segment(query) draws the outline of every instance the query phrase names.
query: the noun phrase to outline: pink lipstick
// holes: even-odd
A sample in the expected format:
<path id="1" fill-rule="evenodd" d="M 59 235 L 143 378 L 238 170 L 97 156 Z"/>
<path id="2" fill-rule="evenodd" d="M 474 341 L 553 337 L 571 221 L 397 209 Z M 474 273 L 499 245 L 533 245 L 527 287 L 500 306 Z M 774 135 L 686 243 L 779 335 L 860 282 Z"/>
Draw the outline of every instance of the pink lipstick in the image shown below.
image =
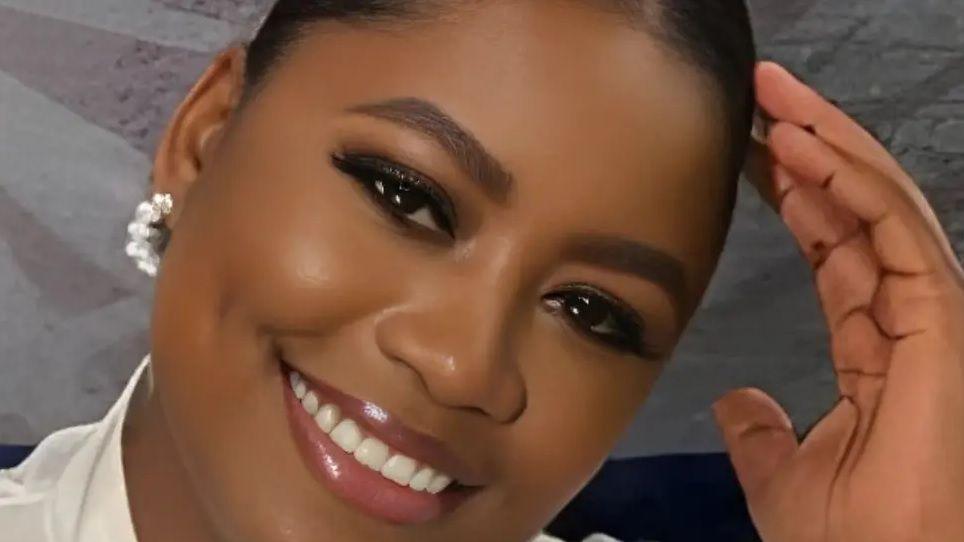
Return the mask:
<path id="1" fill-rule="evenodd" d="M 477 490 L 482 478 L 437 439 L 409 428 L 389 412 L 376 404 L 347 394 L 318 379 L 309 377 L 282 363 L 282 382 L 287 413 L 294 439 L 308 468 L 320 482 L 337 496 L 369 515 L 397 524 L 414 524 L 434 520 L 456 508 Z"/>

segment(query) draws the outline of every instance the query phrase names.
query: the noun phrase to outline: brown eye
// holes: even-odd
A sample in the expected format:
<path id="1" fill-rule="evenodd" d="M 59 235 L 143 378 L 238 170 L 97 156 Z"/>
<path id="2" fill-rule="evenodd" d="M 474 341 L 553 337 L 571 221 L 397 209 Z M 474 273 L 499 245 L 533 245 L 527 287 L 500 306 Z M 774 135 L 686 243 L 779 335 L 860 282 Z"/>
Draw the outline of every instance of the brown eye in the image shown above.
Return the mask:
<path id="1" fill-rule="evenodd" d="M 648 350 L 643 339 L 644 331 L 642 321 L 635 313 L 621 302 L 608 295 L 586 286 L 576 285 L 559 292 L 547 295 L 543 299 L 552 312 L 563 315 L 573 327 L 588 337 L 612 348 L 644 357 L 648 355 Z"/>
<path id="2" fill-rule="evenodd" d="M 376 157 L 356 155 L 347 155 L 343 157 L 332 156 L 335 167 L 352 177 L 362 185 L 379 205 L 394 216 L 407 224 L 444 234 L 453 239 L 455 235 L 453 206 L 440 190 L 433 187 L 431 182 L 424 179 L 416 173 L 395 163 Z"/>

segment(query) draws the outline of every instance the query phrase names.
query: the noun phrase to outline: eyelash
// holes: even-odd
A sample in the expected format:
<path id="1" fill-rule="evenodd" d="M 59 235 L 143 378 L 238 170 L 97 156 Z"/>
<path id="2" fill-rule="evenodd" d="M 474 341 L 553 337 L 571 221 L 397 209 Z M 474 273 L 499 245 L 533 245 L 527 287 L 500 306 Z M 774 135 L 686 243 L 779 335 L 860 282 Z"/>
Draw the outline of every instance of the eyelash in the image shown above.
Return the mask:
<path id="1" fill-rule="evenodd" d="M 446 235 L 449 240 L 454 239 L 456 219 L 453 204 L 435 184 L 416 172 L 392 161 L 375 156 L 358 154 L 346 154 L 342 156 L 332 155 L 332 162 L 335 167 L 361 184 L 378 205 L 405 226 Z M 614 350 L 646 358 L 653 357 L 653 352 L 643 338 L 645 327 L 636 312 L 613 296 L 590 286 L 570 283 L 558 291 L 544 296 L 543 301 L 551 313 L 562 313 L 571 327 L 588 339 Z M 392 201 L 390 194 L 398 195 L 401 190 L 423 197 L 422 205 L 406 212 L 397 201 Z M 428 226 L 412 219 L 412 215 L 419 213 L 426 207 L 435 227 Z M 580 324 L 581 317 L 592 317 L 592 310 L 599 310 L 599 303 L 604 314 L 596 314 L 594 318 L 605 317 L 593 325 Z M 610 328 L 601 332 L 600 327 Z"/>
<path id="2" fill-rule="evenodd" d="M 551 313 L 563 315 L 574 329 L 588 338 L 614 350 L 646 358 L 654 357 L 654 353 L 644 338 L 645 326 L 638 314 L 613 296 L 590 286 L 578 284 L 565 285 L 562 290 L 544 296 L 543 300 Z M 598 328 L 610 328 L 604 332 Z M 599 310 L 605 311 L 600 315 Z"/>
<path id="3" fill-rule="evenodd" d="M 332 155 L 331 159 L 334 166 L 360 183 L 375 201 L 380 206 L 405 226 L 446 235 L 449 240 L 454 239 L 456 227 L 456 215 L 450 199 L 434 183 L 415 171 L 389 160 L 375 156 L 356 154 L 347 154 L 342 156 Z M 429 225 L 422 222 L 427 219 L 435 224 Z"/>

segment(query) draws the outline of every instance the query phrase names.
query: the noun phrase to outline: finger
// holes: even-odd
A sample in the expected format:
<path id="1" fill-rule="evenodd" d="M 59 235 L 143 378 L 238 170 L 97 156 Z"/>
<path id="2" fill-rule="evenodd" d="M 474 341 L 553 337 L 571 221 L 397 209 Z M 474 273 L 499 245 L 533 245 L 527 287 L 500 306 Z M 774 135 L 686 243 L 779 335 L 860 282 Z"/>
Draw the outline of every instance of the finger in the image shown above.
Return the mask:
<path id="1" fill-rule="evenodd" d="M 758 501 L 766 489 L 768 483 L 786 462 L 791 459 L 797 448 L 797 439 L 789 418 L 780 406 L 770 397 L 758 389 L 740 389 L 728 393 L 715 403 L 713 409 L 737 477 L 749 501 Z"/>
<path id="2" fill-rule="evenodd" d="M 815 273 L 815 280 L 828 325 L 835 332 L 843 319 L 859 308 L 869 308 L 878 285 L 879 265 L 860 221 L 854 214 L 836 204 L 819 185 L 797 181 L 783 166 L 777 165 L 774 170 L 780 195 L 780 215 L 790 230 Z"/>
<path id="3" fill-rule="evenodd" d="M 869 240 L 861 233 L 850 238 L 830 250 L 825 260 L 816 271 L 815 279 L 818 295 L 831 333 L 840 333 L 847 318 L 859 310 L 869 311 L 880 283 L 881 272 Z"/>
<path id="4" fill-rule="evenodd" d="M 775 120 L 791 123 L 811 131 L 814 135 L 845 154 L 853 156 L 892 179 L 918 210 L 937 241 L 946 259 L 961 277 L 964 272 L 953 248 L 943 231 L 940 222 L 921 191 L 892 155 L 871 135 L 854 120 L 780 66 L 772 62 L 760 62 L 756 72 L 756 89 L 758 102 L 763 110 Z"/>
<path id="5" fill-rule="evenodd" d="M 853 398 L 857 395 L 856 381 L 863 377 L 880 378 L 886 376 L 893 350 L 893 342 L 882 331 L 881 327 L 869 310 L 856 310 L 843 320 L 838 331 L 831 337 L 831 347 L 835 371 L 837 375 L 839 392 L 843 396 Z"/>
<path id="6" fill-rule="evenodd" d="M 817 270 L 815 279 L 819 298 L 831 332 L 832 357 L 840 395 L 854 399 L 860 409 L 874 407 L 861 401 L 866 396 L 858 393 L 863 379 L 879 379 L 886 375 L 891 359 L 892 340 L 883 331 L 873 313 L 873 306 L 881 281 L 881 273 L 869 241 L 863 232 L 859 232 L 831 250 L 823 263 Z"/>
<path id="7" fill-rule="evenodd" d="M 891 274 L 883 277 L 880 287 L 876 295 L 872 309 L 873 316 L 880 326 L 883 333 L 893 339 L 901 339 L 936 327 L 941 319 L 940 309 L 946 302 L 953 304 L 952 297 L 955 293 L 946 287 L 947 283 L 939 281 L 932 275 L 903 275 Z"/>
<path id="8" fill-rule="evenodd" d="M 831 251 L 861 231 L 861 223 L 853 213 L 849 212 L 833 202 L 818 184 L 797 182 L 792 175 L 781 166 L 774 166 L 775 188 L 779 198 L 779 210 L 781 217 L 787 225 L 811 266 L 816 269 L 825 261 Z"/>
<path id="9" fill-rule="evenodd" d="M 832 145 L 858 157 L 884 172 L 896 176 L 906 175 L 899 164 L 886 149 L 868 132 L 851 118 L 781 66 L 773 62 L 764 61 L 758 64 L 755 75 L 758 102 L 767 114 L 776 121 L 788 122 L 809 130 Z"/>
<path id="10" fill-rule="evenodd" d="M 843 466 L 857 426 L 858 415 L 857 410 L 851 402 L 844 398 L 820 420 L 798 446 L 793 458 L 775 473 L 772 488 L 768 493 L 746 495 L 752 518 L 763 540 L 784 540 L 789 535 L 786 529 L 786 517 L 793 517 L 799 520 L 793 530 L 794 540 L 825 540 L 828 534 L 826 499 L 834 487 L 834 482 Z"/>
<path id="11" fill-rule="evenodd" d="M 857 408 L 849 399 L 843 398 L 822 418 L 809 431 L 799 446 L 796 469 L 804 476 L 824 478 L 820 479 L 802 480 L 799 482 L 814 484 L 827 484 L 823 487 L 828 487 L 837 473 L 835 467 L 841 466 L 845 459 L 853 437 L 858 427 L 859 415 Z M 827 470 L 828 465 L 831 470 Z"/>
<path id="12" fill-rule="evenodd" d="M 770 132 L 771 149 L 776 160 L 799 180 L 824 187 L 835 203 L 855 214 L 868 228 L 879 261 L 886 270 L 900 273 L 913 274 L 933 272 L 943 258 L 943 254 L 923 216 L 902 191 L 887 177 L 861 163 L 846 158 L 822 141 L 799 127 L 785 123 L 777 123 Z"/>
<path id="13" fill-rule="evenodd" d="M 880 282 L 880 268 L 870 241 L 856 216 L 835 204 L 818 184 L 799 182 L 778 164 L 775 169 L 778 178 L 785 177 L 786 192 L 781 201 L 779 212 L 813 268 L 820 301 L 831 332 L 831 347 L 840 395 L 856 398 L 861 378 L 878 378 L 886 373 L 890 358 L 890 342 L 872 316 L 872 308 Z"/>

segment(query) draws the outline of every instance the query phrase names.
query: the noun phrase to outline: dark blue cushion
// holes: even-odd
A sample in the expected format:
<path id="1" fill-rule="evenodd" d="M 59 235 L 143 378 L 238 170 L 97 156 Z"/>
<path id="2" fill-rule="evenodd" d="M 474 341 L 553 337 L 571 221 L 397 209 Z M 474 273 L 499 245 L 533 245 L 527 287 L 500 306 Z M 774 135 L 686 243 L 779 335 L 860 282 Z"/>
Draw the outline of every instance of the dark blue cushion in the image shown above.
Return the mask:
<path id="1" fill-rule="evenodd" d="M 30 453 L 34 447 L 30 446 L 18 446 L 0 445 L 0 469 L 12 468 L 20 464 Z"/>
<path id="2" fill-rule="evenodd" d="M 676 455 L 608 461 L 591 482 L 560 514 L 548 529 L 550 533 L 565 540 L 580 540 L 595 532 L 602 532 L 627 542 L 648 541 L 671 542 L 759 542 L 759 537 L 749 517 L 744 496 L 726 454 L 699 454 L 695 455 Z"/>

